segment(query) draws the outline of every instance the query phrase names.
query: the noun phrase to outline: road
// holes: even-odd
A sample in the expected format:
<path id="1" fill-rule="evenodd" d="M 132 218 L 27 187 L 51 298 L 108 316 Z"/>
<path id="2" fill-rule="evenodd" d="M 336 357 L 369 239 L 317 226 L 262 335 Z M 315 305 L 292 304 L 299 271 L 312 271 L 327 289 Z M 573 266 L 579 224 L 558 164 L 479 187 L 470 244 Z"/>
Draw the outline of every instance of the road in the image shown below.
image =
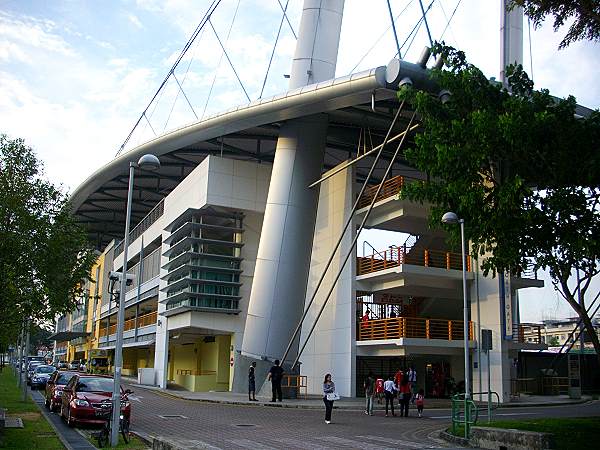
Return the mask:
<path id="1" fill-rule="evenodd" d="M 376 411 L 372 418 L 358 411 L 334 410 L 331 425 L 324 424 L 324 411 L 289 408 L 217 404 L 177 399 L 155 391 L 127 386 L 136 391 L 130 398 L 132 402 L 132 429 L 149 436 L 162 437 L 180 444 L 183 448 L 202 449 L 314 450 L 337 449 L 350 449 L 373 450 L 447 448 L 449 445 L 437 438 L 438 432 L 450 425 L 450 411 L 446 409 L 425 410 L 425 418 L 418 419 L 415 415 L 407 418 L 385 417 L 381 411 Z M 593 401 L 585 404 L 548 407 L 505 408 L 494 412 L 495 419 L 514 419 L 544 417 L 573 417 L 600 416 L 600 401 Z M 62 431 L 69 429 L 61 420 L 52 421 Z M 41 395 L 36 392 L 33 397 L 41 403 Z M 485 411 L 480 418 L 480 423 L 485 423 Z"/>
<path id="2" fill-rule="evenodd" d="M 132 429 L 154 437 L 160 435 L 190 448 L 229 449 L 290 449 L 314 450 L 336 448 L 375 450 L 441 448 L 450 446 L 437 438 L 438 431 L 450 425 L 450 411 L 438 409 L 426 411 L 426 417 L 419 419 L 414 415 L 408 418 L 384 417 L 383 412 L 376 412 L 373 417 L 365 416 L 362 412 L 334 410 L 331 424 L 324 423 L 324 411 L 300 409 L 206 403 L 172 398 L 158 392 L 131 387 L 135 392 L 132 399 Z M 580 405 L 537 408 L 508 408 L 496 411 L 493 417 L 507 419 L 544 417 L 568 417 L 600 415 L 600 401 Z"/>

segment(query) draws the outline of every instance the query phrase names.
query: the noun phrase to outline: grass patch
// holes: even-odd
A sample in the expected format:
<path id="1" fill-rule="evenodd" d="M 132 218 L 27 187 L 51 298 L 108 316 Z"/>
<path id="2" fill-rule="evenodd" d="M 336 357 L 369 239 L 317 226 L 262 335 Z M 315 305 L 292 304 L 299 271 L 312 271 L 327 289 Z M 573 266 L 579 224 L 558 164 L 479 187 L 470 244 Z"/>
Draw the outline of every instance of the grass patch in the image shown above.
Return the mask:
<path id="1" fill-rule="evenodd" d="M 477 426 L 490 427 L 549 433 L 554 434 L 555 448 L 567 450 L 580 450 L 584 448 L 588 448 L 597 438 L 597 434 L 600 427 L 600 417 L 584 417 L 582 418 L 558 418 L 515 420 L 510 420 L 494 421 L 490 424 L 483 422 L 477 424 Z M 458 425 L 456 435 L 462 437 L 464 436 L 464 428 Z"/>
<path id="2" fill-rule="evenodd" d="M 64 447 L 56 435 L 53 429 L 39 411 L 39 410 L 29 396 L 24 403 L 21 399 L 22 392 L 17 385 L 17 380 L 10 367 L 5 367 L 0 376 L 0 407 L 6 409 L 7 416 L 21 417 L 25 428 L 19 429 L 4 429 L 4 435 L 0 440 L 0 448 L 17 449 L 17 448 L 41 450 L 63 450 Z"/>

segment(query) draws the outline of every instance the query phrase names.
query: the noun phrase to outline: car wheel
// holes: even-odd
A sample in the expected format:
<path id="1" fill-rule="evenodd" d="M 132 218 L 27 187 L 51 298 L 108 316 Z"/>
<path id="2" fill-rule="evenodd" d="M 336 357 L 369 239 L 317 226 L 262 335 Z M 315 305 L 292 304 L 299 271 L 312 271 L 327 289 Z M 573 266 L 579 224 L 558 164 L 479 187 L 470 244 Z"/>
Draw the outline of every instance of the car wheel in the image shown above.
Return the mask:
<path id="1" fill-rule="evenodd" d="M 45 407 L 49 410 L 51 410 L 51 402 L 46 398 L 44 403 Z"/>

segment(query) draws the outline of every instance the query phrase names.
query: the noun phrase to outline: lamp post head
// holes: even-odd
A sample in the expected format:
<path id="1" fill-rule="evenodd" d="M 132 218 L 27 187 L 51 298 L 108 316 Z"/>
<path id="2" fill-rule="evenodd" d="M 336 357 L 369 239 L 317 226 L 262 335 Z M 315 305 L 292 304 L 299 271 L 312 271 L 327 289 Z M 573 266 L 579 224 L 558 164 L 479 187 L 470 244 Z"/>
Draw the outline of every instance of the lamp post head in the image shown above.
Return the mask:
<path id="1" fill-rule="evenodd" d="M 452 212 L 446 212 L 442 217 L 441 222 L 447 224 L 456 224 L 460 222 L 460 221 L 456 213 Z"/>
<path id="2" fill-rule="evenodd" d="M 140 168 L 148 170 L 156 170 L 160 168 L 160 162 L 158 157 L 152 154 L 145 154 L 139 159 L 137 164 Z"/>

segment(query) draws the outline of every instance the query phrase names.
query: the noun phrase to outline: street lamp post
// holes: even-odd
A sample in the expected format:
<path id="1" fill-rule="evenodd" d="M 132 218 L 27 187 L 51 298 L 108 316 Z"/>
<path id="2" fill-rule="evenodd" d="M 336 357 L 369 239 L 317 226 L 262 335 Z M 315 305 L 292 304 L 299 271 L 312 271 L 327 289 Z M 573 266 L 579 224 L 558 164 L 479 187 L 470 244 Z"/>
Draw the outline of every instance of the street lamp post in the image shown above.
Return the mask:
<path id="1" fill-rule="evenodd" d="M 470 397 L 470 379 L 469 375 L 470 371 L 469 350 L 469 328 L 468 317 L 469 319 L 466 280 L 466 255 L 464 231 L 464 219 L 460 219 L 454 212 L 446 212 L 442 217 L 442 222 L 448 224 L 460 224 L 461 240 L 462 266 L 463 300 L 463 316 L 464 326 L 463 330 L 464 336 L 464 359 L 465 381 L 465 395 L 464 404 L 465 426 L 465 437 L 468 437 L 468 427 L 467 422 L 468 414 L 467 410 L 468 406 L 468 401 Z"/>
<path id="2" fill-rule="evenodd" d="M 135 162 L 130 162 L 129 169 L 129 178 L 124 240 L 123 243 L 123 266 L 121 274 L 121 285 L 119 297 L 119 303 L 117 321 L 114 366 L 114 381 L 112 399 L 112 406 L 111 445 L 114 447 L 118 445 L 119 425 L 121 405 L 121 396 L 120 389 L 122 365 L 122 351 L 126 287 L 129 237 L 132 203 L 134 172 L 135 168 L 142 168 L 150 170 L 157 170 L 160 166 L 160 161 L 155 155 L 147 154 L 141 157 L 136 164 Z"/>

